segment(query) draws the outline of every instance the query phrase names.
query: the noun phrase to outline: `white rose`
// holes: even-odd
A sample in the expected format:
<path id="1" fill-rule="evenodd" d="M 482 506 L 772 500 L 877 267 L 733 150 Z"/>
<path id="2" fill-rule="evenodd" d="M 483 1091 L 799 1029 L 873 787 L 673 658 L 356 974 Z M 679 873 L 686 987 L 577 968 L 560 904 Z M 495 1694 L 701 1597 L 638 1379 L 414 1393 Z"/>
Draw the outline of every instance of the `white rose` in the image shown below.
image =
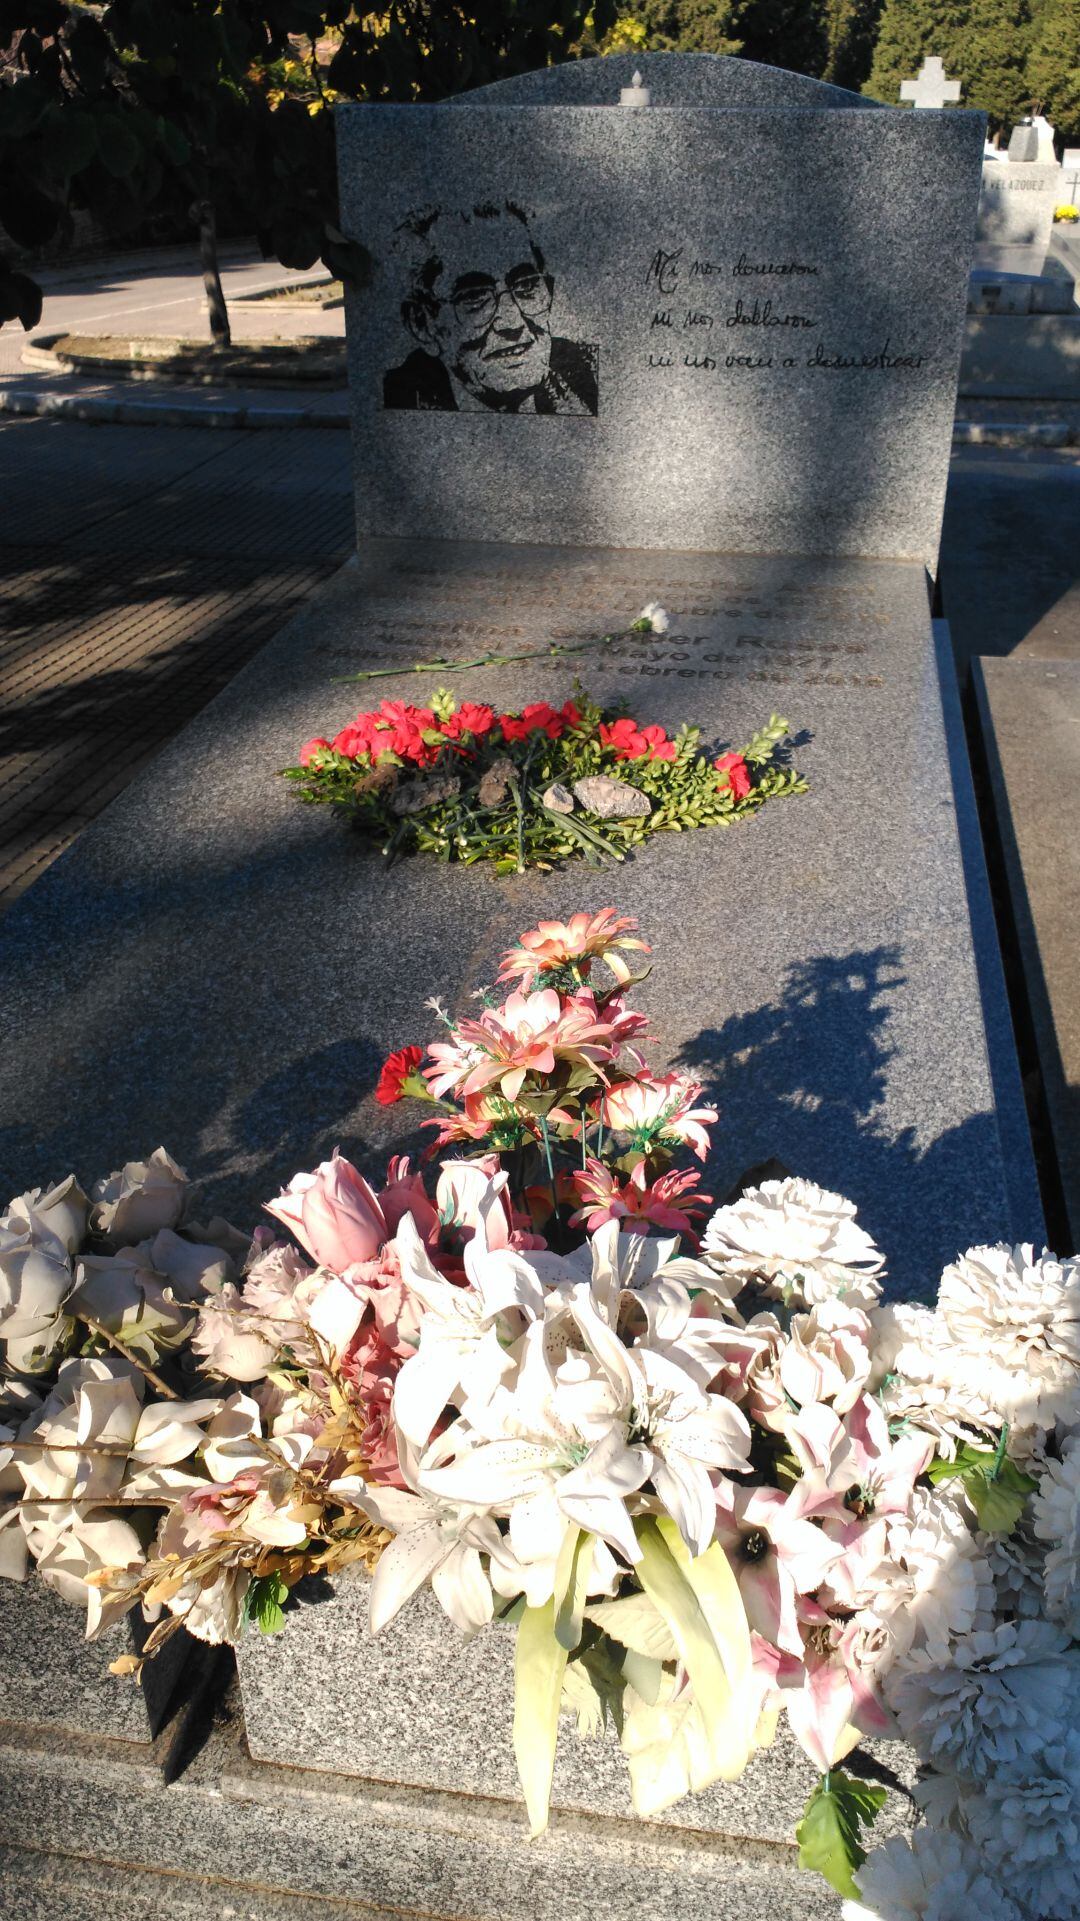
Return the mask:
<path id="1" fill-rule="evenodd" d="M 192 1338 L 192 1348 L 208 1370 L 239 1382 L 259 1381 L 277 1360 L 282 1337 L 287 1330 L 275 1329 L 260 1316 L 243 1310 L 240 1294 L 234 1286 L 227 1284 L 200 1309 L 196 1328 Z"/>
<path id="2" fill-rule="evenodd" d="M 95 1232 L 109 1238 L 116 1247 L 151 1238 L 162 1229 L 175 1227 L 181 1217 L 187 1188 L 187 1175 L 160 1146 L 145 1162 L 132 1162 L 95 1184 L 90 1220 Z"/>
<path id="3" fill-rule="evenodd" d="M 30 1230 L 30 1239 L 36 1243 L 43 1239 L 56 1238 L 70 1257 L 78 1251 L 86 1234 L 89 1202 L 73 1174 L 69 1176 L 49 1190 L 33 1189 L 11 1200 L 6 1213 L 0 1217 L 0 1231 L 25 1227 Z"/>

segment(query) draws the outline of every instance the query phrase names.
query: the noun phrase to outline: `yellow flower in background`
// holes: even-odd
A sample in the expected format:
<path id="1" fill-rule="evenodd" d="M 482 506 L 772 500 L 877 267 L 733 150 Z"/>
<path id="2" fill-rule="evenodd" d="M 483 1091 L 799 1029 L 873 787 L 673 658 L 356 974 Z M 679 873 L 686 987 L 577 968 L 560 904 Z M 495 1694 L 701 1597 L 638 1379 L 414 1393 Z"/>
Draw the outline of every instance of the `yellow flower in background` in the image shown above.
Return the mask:
<path id="1" fill-rule="evenodd" d="M 1074 204 L 1066 203 L 1054 208 L 1054 221 L 1071 222 L 1080 221 L 1080 207 Z"/>

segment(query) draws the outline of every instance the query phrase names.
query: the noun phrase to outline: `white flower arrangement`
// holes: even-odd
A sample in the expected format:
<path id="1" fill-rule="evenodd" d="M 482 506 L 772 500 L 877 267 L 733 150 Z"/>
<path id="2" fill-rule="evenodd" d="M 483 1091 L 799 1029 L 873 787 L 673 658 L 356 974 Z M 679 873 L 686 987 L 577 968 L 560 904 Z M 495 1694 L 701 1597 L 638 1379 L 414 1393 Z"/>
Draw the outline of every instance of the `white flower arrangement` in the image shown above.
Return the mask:
<path id="1" fill-rule="evenodd" d="M 468 1142 L 474 1158 L 443 1162 L 432 1194 L 406 1161 L 393 1161 L 378 1191 L 337 1155 L 268 1205 L 277 1225 L 245 1237 L 221 1222 L 196 1223 L 184 1174 L 161 1149 L 85 1194 L 73 1179 L 16 1198 L 0 1220 L 0 1575 L 38 1575 L 85 1610 L 91 1638 L 137 1605 L 153 1620 L 148 1656 L 181 1624 L 210 1643 L 286 1626 L 289 1593 L 305 1576 L 359 1562 L 371 1570 L 370 1625 L 378 1634 L 429 1584 L 454 1630 L 471 1638 L 507 1617 L 517 1624 L 515 1746 L 532 1832 L 545 1828 L 562 1708 L 596 1734 L 613 1718 L 642 1816 L 744 1770 L 783 1714 L 822 1776 L 798 1829 L 801 1859 L 843 1893 L 845 1921 L 1066 1921 L 1080 1913 L 1080 1738 L 1072 1727 L 1080 1665 L 1080 1264 L 1022 1247 L 976 1247 L 946 1268 L 936 1308 L 882 1302 L 884 1261 L 847 1200 L 794 1177 L 766 1181 L 710 1214 L 698 1172 L 673 1165 L 687 1150 L 703 1159 L 714 1114 L 692 1081 L 649 1073 L 644 1018 L 627 1009 L 634 924 L 607 912 L 532 929 L 504 959 L 508 1000 L 458 1024 L 428 1050 L 403 1047 L 383 1067 L 379 1099 L 433 1098 L 439 1147 Z M 864 1734 L 908 1740 L 921 1760 L 924 1826 L 867 1854 L 862 1840 L 885 1794 L 841 1765 Z"/>

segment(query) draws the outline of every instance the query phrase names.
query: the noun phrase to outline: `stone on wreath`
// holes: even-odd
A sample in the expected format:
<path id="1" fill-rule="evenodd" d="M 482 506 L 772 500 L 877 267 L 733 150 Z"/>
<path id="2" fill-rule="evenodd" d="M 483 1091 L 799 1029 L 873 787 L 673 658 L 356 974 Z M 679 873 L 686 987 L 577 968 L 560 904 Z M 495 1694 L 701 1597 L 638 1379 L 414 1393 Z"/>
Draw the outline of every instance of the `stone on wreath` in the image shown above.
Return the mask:
<path id="1" fill-rule="evenodd" d="M 575 804 L 573 795 L 563 783 L 554 781 L 542 795 L 542 805 L 550 811 L 562 814 L 572 814 Z"/>
<path id="2" fill-rule="evenodd" d="M 574 783 L 573 793 L 587 811 L 601 818 L 645 817 L 652 813 L 651 804 L 647 796 L 626 782 L 606 775 L 595 775 L 581 778 Z"/>
<path id="3" fill-rule="evenodd" d="M 380 792 L 387 793 L 397 785 L 399 768 L 389 761 L 383 761 L 358 778 L 354 790 L 358 797 L 366 794 Z"/>
<path id="4" fill-rule="evenodd" d="M 456 797 L 460 791 L 461 782 L 458 776 L 454 775 L 429 778 L 422 775 L 401 783 L 391 798 L 391 811 L 398 817 L 410 816 Z"/>
<path id="5" fill-rule="evenodd" d="M 499 805 L 506 797 L 509 787 L 509 780 L 515 771 L 513 762 L 506 756 L 501 756 L 494 760 L 481 779 L 478 786 L 478 798 L 480 806 L 491 807 Z"/>

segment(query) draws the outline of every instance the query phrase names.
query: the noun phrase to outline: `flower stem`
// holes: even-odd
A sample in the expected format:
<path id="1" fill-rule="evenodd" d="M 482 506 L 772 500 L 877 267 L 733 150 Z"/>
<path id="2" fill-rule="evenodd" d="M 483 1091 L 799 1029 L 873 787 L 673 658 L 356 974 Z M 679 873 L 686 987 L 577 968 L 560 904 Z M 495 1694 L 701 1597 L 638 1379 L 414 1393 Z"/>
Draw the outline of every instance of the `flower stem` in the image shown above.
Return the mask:
<path id="1" fill-rule="evenodd" d="M 140 1371 L 164 1398 L 175 1401 L 181 1400 L 182 1396 L 165 1381 L 151 1366 L 140 1359 L 121 1339 L 84 1311 L 79 1311 L 78 1318 L 99 1335 L 120 1354 Z"/>
<path id="2" fill-rule="evenodd" d="M 490 653 L 465 661 L 438 659 L 379 669 L 359 671 L 353 675 L 334 677 L 331 684 L 345 684 L 386 677 L 395 678 L 403 675 L 445 671 L 458 672 L 492 666 L 507 666 L 520 661 L 541 658 L 559 658 L 568 655 L 602 649 L 617 643 L 623 635 L 606 635 L 599 639 L 564 643 L 551 642 L 547 646 L 506 654 Z"/>

